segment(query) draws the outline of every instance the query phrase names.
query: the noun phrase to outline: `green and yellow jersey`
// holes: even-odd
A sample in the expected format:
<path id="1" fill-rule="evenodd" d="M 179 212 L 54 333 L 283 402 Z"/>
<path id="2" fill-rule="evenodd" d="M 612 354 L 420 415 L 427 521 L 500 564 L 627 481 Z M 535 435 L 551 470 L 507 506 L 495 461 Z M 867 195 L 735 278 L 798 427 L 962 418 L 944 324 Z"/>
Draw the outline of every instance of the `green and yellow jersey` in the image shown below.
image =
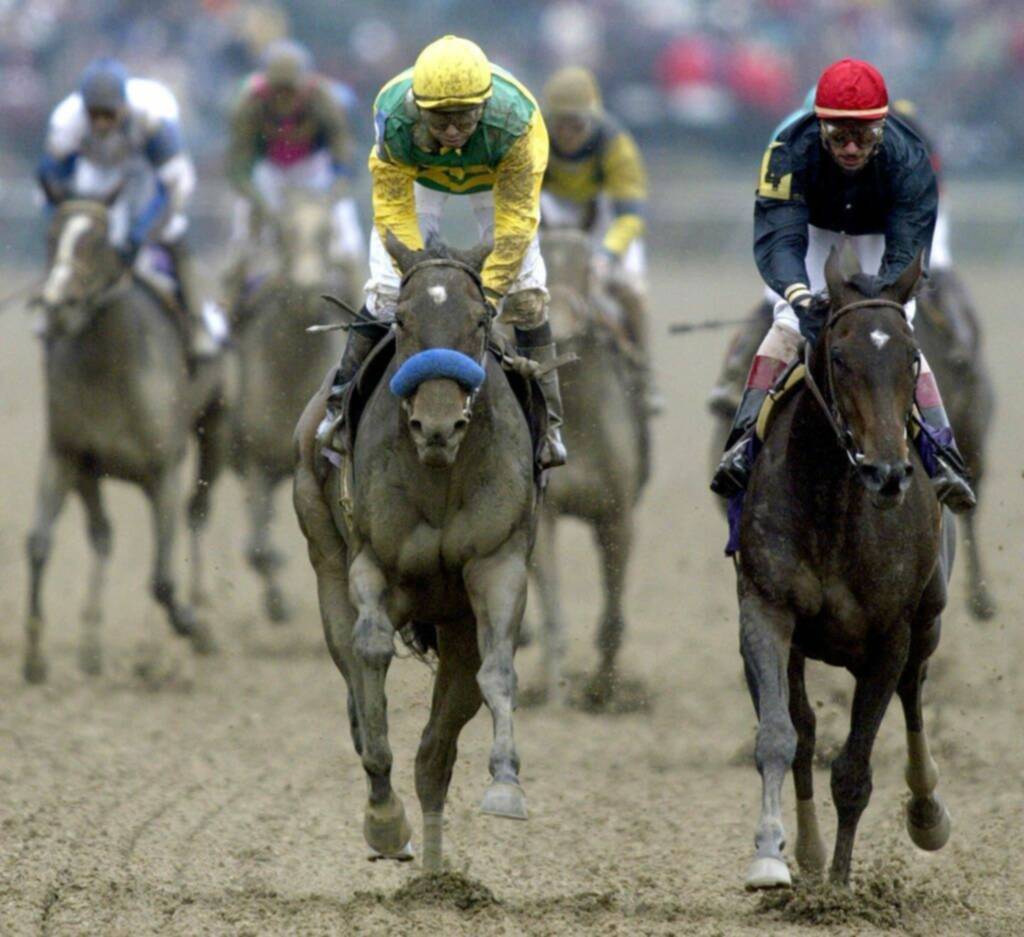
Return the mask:
<path id="1" fill-rule="evenodd" d="M 633 241 L 643 233 L 645 224 L 643 214 L 647 199 L 647 179 L 644 164 L 633 137 L 608 115 L 601 114 L 591 139 L 574 154 L 561 153 L 553 143 L 543 185 L 545 190 L 557 198 L 593 207 L 601 195 L 610 198 L 613 220 L 603 240 L 603 248 L 618 256 L 623 255 Z M 591 217 L 596 217 L 596 212 L 591 211 Z"/>
<path id="2" fill-rule="evenodd" d="M 480 123 L 464 146 L 456 151 L 439 145 L 422 125 L 412 93 L 412 69 L 403 72 L 383 87 L 374 104 L 376 140 L 368 161 L 373 181 L 374 222 L 382 238 L 389 229 L 409 247 L 422 248 L 422 239 L 417 220 L 413 184 L 457 195 L 494 191 L 494 247 L 482 271 L 484 287 L 502 297 L 514 281 L 540 222 L 540 190 L 548 158 L 548 135 L 539 106 L 528 90 L 506 71 L 492 65 L 493 95 L 486 101 Z"/>

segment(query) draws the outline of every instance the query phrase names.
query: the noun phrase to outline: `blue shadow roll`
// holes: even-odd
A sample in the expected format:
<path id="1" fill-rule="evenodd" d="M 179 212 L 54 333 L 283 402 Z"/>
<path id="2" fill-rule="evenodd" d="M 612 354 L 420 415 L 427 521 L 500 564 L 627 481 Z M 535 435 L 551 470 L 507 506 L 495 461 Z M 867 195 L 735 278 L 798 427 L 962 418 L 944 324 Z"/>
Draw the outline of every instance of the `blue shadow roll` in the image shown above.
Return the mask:
<path id="1" fill-rule="evenodd" d="M 428 380 L 444 378 L 454 380 L 468 391 L 476 391 L 482 384 L 486 376 L 483 368 L 467 355 L 453 349 L 440 348 L 426 350 L 418 353 L 405 361 L 391 379 L 389 386 L 392 393 L 398 397 L 405 398 L 413 394 L 421 383 Z"/>

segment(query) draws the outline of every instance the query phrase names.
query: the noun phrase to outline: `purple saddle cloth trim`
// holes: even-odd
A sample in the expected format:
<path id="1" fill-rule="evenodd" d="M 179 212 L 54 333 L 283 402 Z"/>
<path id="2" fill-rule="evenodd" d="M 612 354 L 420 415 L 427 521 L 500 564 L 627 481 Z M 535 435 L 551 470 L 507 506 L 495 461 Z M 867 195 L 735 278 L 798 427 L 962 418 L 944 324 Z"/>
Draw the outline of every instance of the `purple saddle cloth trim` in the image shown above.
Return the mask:
<path id="1" fill-rule="evenodd" d="M 730 557 L 734 556 L 739 550 L 740 525 L 746 491 L 741 491 L 728 499 L 727 504 L 728 537 L 725 549 L 725 556 Z M 753 465 L 762 444 L 757 438 L 756 433 L 752 433 L 748 441 L 747 451 L 749 462 Z"/>

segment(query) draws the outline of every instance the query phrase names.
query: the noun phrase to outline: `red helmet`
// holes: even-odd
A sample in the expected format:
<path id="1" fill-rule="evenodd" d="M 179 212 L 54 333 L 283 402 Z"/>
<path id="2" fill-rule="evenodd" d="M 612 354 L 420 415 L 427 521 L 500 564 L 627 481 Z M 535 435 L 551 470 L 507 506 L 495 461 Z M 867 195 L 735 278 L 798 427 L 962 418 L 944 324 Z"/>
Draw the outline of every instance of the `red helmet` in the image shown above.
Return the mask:
<path id="1" fill-rule="evenodd" d="M 841 59 L 825 69 L 818 81 L 815 99 L 815 114 L 820 118 L 835 120 L 856 120 L 871 121 L 884 118 L 888 111 L 888 95 L 883 77 L 877 69 L 867 62 L 851 59 Z"/>

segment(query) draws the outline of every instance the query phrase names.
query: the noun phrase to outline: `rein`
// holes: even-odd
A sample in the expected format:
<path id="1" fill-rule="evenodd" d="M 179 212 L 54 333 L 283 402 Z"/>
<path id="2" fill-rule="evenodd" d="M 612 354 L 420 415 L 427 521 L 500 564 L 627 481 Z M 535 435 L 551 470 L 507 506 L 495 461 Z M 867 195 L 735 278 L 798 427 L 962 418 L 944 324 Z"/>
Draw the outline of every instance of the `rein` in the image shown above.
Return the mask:
<path id="1" fill-rule="evenodd" d="M 857 447 L 845 416 L 838 406 L 833 365 L 828 345 L 829 334 L 839 320 L 854 310 L 870 307 L 885 307 L 897 309 L 906 320 L 906 313 L 904 306 L 892 300 L 876 299 L 866 299 L 849 303 L 832 314 L 826 323 L 819 340 L 823 345 L 828 401 L 813 375 L 811 364 L 812 351 L 810 342 L 805 342 L 804 349 L 805 383 L 833 431 L 839 446 L 855 469 L 864 463 L 865 455 Z M 916 368 L 920 369 L 920 354 L 916 360 Z"/>

